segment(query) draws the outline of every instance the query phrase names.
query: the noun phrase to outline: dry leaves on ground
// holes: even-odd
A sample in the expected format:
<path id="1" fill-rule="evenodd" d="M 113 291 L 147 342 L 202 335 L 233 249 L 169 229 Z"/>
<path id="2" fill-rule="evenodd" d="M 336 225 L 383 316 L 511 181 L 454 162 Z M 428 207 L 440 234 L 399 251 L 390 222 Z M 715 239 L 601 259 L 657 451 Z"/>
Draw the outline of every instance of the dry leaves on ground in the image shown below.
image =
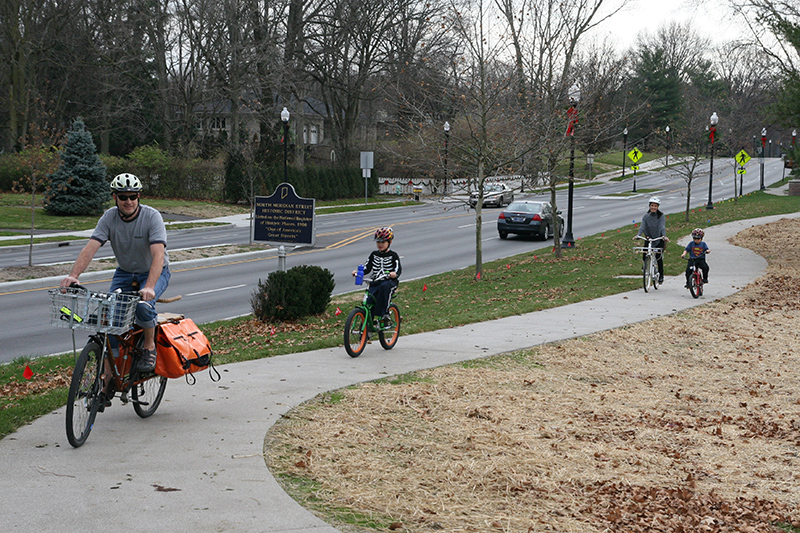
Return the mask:
<path id="1" fill-rule="evenodd" d="M 666 532 L 779 531 L 777 523 L 800 525 L 800 339 L 798 329 L 800 314 L 800 246 L 794 237 L 800 232 L 800 220 L 786 220 L 744 231 L 733 240 L 769 258 L 768 274 L 735 296 L 669 317 L 466 365 L 422 371 L 411 384 L 371 383 L 342 391 L 343 401 L 327 402 L 324 397 L 298 409 L 272 430 L 266 442 L 271 468 L 313 479 L 319 487 L 314 496 L 329 506 L 385 518 L 404 531 L 659 531 Z"/>

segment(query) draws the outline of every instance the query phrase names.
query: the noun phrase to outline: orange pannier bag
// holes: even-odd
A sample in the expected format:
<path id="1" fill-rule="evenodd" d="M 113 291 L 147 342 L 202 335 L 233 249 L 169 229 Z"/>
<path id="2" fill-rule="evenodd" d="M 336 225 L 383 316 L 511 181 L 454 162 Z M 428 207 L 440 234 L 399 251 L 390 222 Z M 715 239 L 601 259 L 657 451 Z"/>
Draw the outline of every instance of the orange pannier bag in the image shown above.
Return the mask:
<path id="1" fill-rule="evenodd" d="M 187 383 L 193 384 L 196 380 L 191 374 L 208 368 L 212 381 L 218 381 L 221 377 L 214 367 L 212 361 L 213 351 L 207 338 L 191 319 L 182 317 L 170 319 L 159 325 L 156 339 L 157 357 L 155 373 L 168 378 L 186 377 Z"/>

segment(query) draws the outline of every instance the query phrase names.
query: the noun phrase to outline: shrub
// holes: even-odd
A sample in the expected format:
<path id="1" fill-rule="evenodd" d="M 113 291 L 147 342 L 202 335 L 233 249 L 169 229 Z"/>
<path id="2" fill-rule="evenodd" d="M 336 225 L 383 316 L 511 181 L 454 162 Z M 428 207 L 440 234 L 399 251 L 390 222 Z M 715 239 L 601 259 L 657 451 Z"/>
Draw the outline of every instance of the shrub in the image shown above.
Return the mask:
<path id="1" fill-rule="evenodd" d="M 309 310 L 312 315 L 323 313 L 330 302 L 332 292 L 335 286 L 334 275 L 328 270 L 317 266 L 307 265 L 302 265 L 291 268 L 307 280 L 308 286 L 308 291 L 307 295 Z"/>
<path id="2" fill-rule="evenodd" d="M 333 275 L 329 270 L 316 266 L 302 265 L 286 271 L 276 271 L 271 273 L 265 281 L 259 280 L 258 286 L 251 297 L 251 307 L 255 316 L 262 321 L 279 320 L 291 320 L 324 312 L 330 300 L 334 286 Z"/>

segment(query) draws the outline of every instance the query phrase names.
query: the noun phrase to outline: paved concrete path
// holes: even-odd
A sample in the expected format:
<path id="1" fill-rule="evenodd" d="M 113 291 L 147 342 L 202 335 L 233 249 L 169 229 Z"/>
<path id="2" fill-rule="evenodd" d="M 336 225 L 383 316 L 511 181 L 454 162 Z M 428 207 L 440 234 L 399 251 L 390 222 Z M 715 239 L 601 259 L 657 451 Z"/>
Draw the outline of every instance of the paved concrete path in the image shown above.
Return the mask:
<path id="1" fill-rule="evenodd" d="M 393 351 L 385 351 L 375 342 L 358 359 L 351 359 L 341 347 L 220 366 L 222 380 L 213 384 L 205 374 L 199 374 L 197 385 L 189 387 L 181 380 L 170 380 L 163 403 L 154 417 L 144 420 L 118 401 L 99 417 L 85 446 L 73 450 L 65 438 L 63 407 L 0 441 L 0 456 L 3 466 L 0 481 L 0 514 L 3 531 L 101 531 L 121 528 L 133 531 L 192 531 L 333 532 L 337 531 L 298 505 L 278 485 L 265 466 L 263 452 L 265 434 L 281 415 L 319 393 L 378 378 L 506 352 L 613 328 L 670 314 L 734 293 L 765 273 L 766 261 L 754 253 L 728 244 L 726 239 L 747 227 L 783 218 L 779 216 L 712 227 L 705 236 L 710 248 L 711 281 L 704 297 L 694 300 L 683 286 L 683 275 L 667 279 L 659 291 L 634 291 L 539 312 L 429 333 L 401 337 Z"/>

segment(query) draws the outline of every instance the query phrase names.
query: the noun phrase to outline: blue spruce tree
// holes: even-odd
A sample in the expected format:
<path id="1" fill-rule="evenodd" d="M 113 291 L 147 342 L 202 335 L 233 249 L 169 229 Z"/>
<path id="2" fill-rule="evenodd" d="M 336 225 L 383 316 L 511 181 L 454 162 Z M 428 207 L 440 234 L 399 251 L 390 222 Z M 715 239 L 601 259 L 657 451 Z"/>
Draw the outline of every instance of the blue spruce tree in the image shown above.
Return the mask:
<path id="1" fill-rule="evenodd" d="M 59 167 L 51 177 L 49 189 L 44 193 L 44 204 L 47 212 L 54 215 L 100 215 L 110 200 L 110 192 L 107 181 L 105 165 L 99 159 L 91 134 L 86 128 L 81 118 L 77 118 L 68 134 L 65 147 L 60 156 L 61 162 Z"/>

